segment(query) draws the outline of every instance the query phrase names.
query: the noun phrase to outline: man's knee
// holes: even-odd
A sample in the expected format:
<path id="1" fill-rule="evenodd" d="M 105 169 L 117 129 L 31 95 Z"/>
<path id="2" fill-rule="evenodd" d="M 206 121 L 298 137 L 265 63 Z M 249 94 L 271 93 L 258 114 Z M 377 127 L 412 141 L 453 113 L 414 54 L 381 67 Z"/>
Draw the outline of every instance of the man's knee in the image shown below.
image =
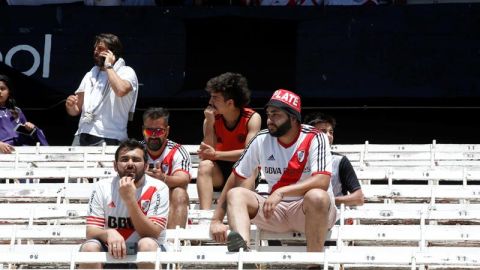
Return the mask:
<path id="1" fill-rule="evenodd" d="M 210 160 L 203 160 L 199 162 L 198 169 L 198 173 L 211 173 L 214 167 L 214 162 Z"/>
<path id="2" fill-rule="evenodd" d="M 147 238 L 141 238 L 138 242 L 138 252 L 145 252 L 152 251 L 156 251 L 158 247 L 159 247 L 157 243 L 154 239 L 146 237 Z"/>
<path id="3" fill-rule="evenodd" d="M 83 252 L 101 252 L 102 250 L 101 246 L 98 243 L 94 242 L 86 242 L 81 246 L 80 251 Z"/>
<path id="4" fill-rule="evenodd" d="M 176 206 L 188 206 L 189 201 L 189 197 L 187 192 L 184 188 L 178 187 L 177 187 L 173 189 L 171 193 L 170 203 L 175 207 Z"/>
<path id="5" fill-rule="evenodd" d="M 236 202 L 241 202 L 246 200 L 248 195 L 249 190 L 245 188 L 241 187 L 237 187 L 230 189 L 227 194 L 227 202 L 231 203 Z"/>
<path id="6" fill-rule="evenodd" d="M 328 212 L 328 210 L 330 206 L 330 198 L 329 194 L 325 191 L 320 189 L 312 189 L 305 194 L 304 199 L 305 211 L 309 211 L 310 210 L 318 212 Z"/>

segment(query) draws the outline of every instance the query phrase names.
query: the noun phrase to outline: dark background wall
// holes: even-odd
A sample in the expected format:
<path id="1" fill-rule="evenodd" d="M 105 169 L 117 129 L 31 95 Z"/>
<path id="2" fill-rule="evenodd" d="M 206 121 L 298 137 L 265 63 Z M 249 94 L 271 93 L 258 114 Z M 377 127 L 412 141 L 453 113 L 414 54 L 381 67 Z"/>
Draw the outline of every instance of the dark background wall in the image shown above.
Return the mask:
<path id="1" fill-rule="evenodd" d="M 263 112 L 263 106 L 276 88 L 293 89 L 302 96 L 304 114 L 319 109 L 335 116 L 339 122 L 336 132 L 336 143 L 361 143 L 368 139 L 371 143 L 430 143 L 434 138 L 440 143 L 477 143 L 480 133 L 477 121 L 480 97 L 479 81 L 480 77 L 480 5 L 470 4 L 430 5 L 355 7 L 257 7 L 253 8 L 231 7 L 111 7 L 107 8 L 76 6 L 16 7 L 0 7 L 0 72 L 12 76 L 16 84 L 16 96 L 28 119 L 43 128 L 53 145 L 70 144 L 79 119 L 66 115 L 63 100 L 77 88 L 83 76 L 92 66 L 93 37 L 96 33 L 109 32 L 117 34 L 124 44 L 126 63 L 135 69 L 141 85 L 135 120 L 128 128 L 132 137 L 140 137 L 141 115 L 148 106 L 164 106 L 172 110 L 172 139 L 182 143 L 197 144 L 201 140 L 202 110 L 208 99 L 203 87 L 208 79 L 226 71 L 240 72 L 248 78 L 253 94 L 251 106 Z M 25 50 L 16 51 L 7 66 L 7 55 L 20 46 L 39 53 L 39 68 L 29 76 L 20 73 L 33 66 L 33 55 Z M 43 75 L 45 66 L 49 76 Z"/>

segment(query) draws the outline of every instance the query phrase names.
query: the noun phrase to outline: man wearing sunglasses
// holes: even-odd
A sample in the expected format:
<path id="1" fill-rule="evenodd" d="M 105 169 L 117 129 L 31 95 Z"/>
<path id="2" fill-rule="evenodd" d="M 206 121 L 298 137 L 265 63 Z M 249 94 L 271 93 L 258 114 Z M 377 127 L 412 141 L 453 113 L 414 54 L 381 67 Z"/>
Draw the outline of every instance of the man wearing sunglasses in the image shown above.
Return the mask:
<path id="1" fill-rule="evenodd" d="M 168 124 L 169 114 L 168 110 L 164 108 L 148 108 L 143 115 L 143 134 L 148 156 L 149 168 L 146 173 L 150 176 L 162 181 L 169 187 L 170 208 L 167 227 L 169 229 L 176 228 L 177 225 L 184 228 L 187 220 L 189 198 L 187 192 L 187 186 L 190 181 L 191 160 L 188 152 L 183 146 L 168 139 L 169 129 L 170 128 Z"/>

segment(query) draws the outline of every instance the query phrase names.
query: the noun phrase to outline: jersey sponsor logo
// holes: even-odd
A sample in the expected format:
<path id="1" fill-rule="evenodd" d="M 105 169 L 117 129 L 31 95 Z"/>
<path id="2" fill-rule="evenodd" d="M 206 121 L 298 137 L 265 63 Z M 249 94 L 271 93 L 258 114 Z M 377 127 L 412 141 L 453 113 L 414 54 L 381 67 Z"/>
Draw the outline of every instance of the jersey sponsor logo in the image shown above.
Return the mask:
<path id="1" fill-rule="evenodd" d="M 263 169 L 266 174 L 280 174 L 291 175 L 295 175 L 298 170 L 299 169 L 286 168 L 270 167 L 264 167 Z M 311 170 L 309 166 L 305 166 L 305 167 L 302 173 L 309 173 Z"/>
<path id="2" fill-rule="evenodd" d="M 108 223 L 107 223 L 109 228 L 132 229 L 134 228 L 133 223 L 132 223 L 130 218 L 126 217 L 120 217 L 108 216 Z"/>
<path id="3" fill-rule="evenodd" d="M 305 151 L 303 150 L 297 152 L 297 157 L 299 162 L 303 162 L 303 161 L 305 157 Z"/>
<path id="4" fill-rule="evenodd" d="M 143 212 L 147 212 L 147 211 L 149 208 L 150 204 L 150 200 L 141 200 L 140 205 L 141 208 Z"/>

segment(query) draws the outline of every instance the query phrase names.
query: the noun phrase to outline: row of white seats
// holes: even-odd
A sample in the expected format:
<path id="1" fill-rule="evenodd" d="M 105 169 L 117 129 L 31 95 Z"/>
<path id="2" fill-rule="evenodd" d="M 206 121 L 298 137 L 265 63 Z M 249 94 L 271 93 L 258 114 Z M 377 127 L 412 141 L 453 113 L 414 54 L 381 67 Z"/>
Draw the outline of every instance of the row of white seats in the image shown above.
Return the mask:
<path id="1" fill-rule="evenodd" d="M 418 225 L 334 225 L 327 234 L 327 241 L 336 241 L 338 249 L 353 241 L 357 244 L 374 246 L 389 245 L 396 243 L 401 246 L 410 246 L 423 248 L 436 245 L 449 246 L 478 246 L 480 242 L 480 225 L 429 225 L 422 224 Z M 41 243 L 48 241 L 52 243 L 80 243 L 86 240 L 86 225 L 0 225 L 0 240 L 13 245 Z M 208 225 L 191 225 L 186 229 L 166 229 L 166 240 L 173 244 L 170 249 L 181 252 L 184 246 L 181 241 L 185 240 L 208 241 L 212 242 Z M 257 229 L 255 225 L 251 225 L 251 249 L 258 251 L 263 251 L 270 248 L 263 244 L 265 240 L 273 240 L 296 241 L 303 244 L 301 250 L 295 251 L 305 251 L 305 235 L 297 232 L 283 233 L 273 233 Z"/>
<path id="2" fill-rule="evenodd" d="M 355 167 L 398 166 L 428 166 L 432 167 L 443 166 L 480 166 L 480 145 L 474 144 L 437 144 L 435 140 L 430 144 L 370 144 L 368 141 L 363 144 L 339 145 L 332 145 L 332 150 L 338 152 L 347 156 Z M 0 155 L 0 167 L 12 167 L 16 168 L 23 167 L 110 167 L 113 165 L 114 155 L 117 146 L 105 146 L 91 147 L 53 146 L 30 146 L 16 147 L 15 153 L 8 155 Z M 192 164 L 196 167 L 199 161 L 196 152 L 199 147 L 198 145 L 184 145 L 192 158 Z"/>
<path id="3" fill-rule="evenodd" d="M 433 168 L 429 167 L 413 167 L 409 168 L 401 167 L 366 167 L 362 168 L 358 167 L 354 168 L 357 175 L 358 179 L 366 183 L 372 180 L 388 180 L 388 184 L 392 184 L 394 180 L 414 180 L 427 181 L 431 184 L 435 184 L 442 180 L 453 181 L 465 185 L 470 181 L 480 181 L 480 166 L 476 167 L 456 166 L 446 166 Z M 89 168 L 67 167 L 43 168 L 32 167 L 28 168 L 1 168 L 0 179 L 65 179 L 66 181 L 70 179 L 93 178 L 103 178 L 118 175 L 113 168 Z M 196 179 L 197 175 L 197 168 L 193 168 L 191 172 L 192 179 Z"/>
<path id="4" fill-rule="evenodd" d="M 135 255 L 129 255 L 124 259 L 115 259 L 105 252 L 78 252 L 78 246 L 58 246 L 54 245 L 32 246 L 25 245 L 12 247 L 10 246 L 0 245 L 0 262 L 7 264 L 17 264 L 21 263 L 51 265 L 65 265 L 74 270 L 77 263 L 131 263 L 148 262 L 155 263 L 155 269 L 160 269 L 162 263 L 186 266 L 190 265 L 194 270 L 201 266 L 208 268 L 217 265 L 230 266 L 234 265 L 238 269 L 243 269 L 244 264 L 254 264 L 285 268 L 297 268 L 302 265 L 320 264 L 326 270 L 331 268 L 338 269 L 351 269 L 355 267 L 363 267 L 360 269 L 384 269 L 394 267 L 398 269 L 431 269 L 439 267 L 443 269 L 478 269 L 480 265 L 480 256 L 479 248 L 471 247 L 431 247 L 422 250 L 418 248 L 406 247 L 345 247 L 340 250 L 333 248 L 326 248 L 325 252 L 310 253 L 306 252 L 288 252 L 284 251 L 278 252 L 243 252 L 233 253 L 210 248 L 187 250 L 180 252 L 161 252 L 159 248 L 156 252 L 140 252 Z"/>
<path id="5" fill-rule="evenodd" d="M 389 204 L 367 203 L 362 206 L 340 209 L 339 214 L 340 221 L 351 220 L 356 224 L 419 224 L 423 222 L 430 224 L 458 223 L 465 224 L 480 224 L 480 204 L 463 203 L 459 204 L 447 203 L 428 204 L 410 203 L 399 203 Z M 0 222 L 4 224 L 26 224 L 30 225 L 41 224 L 85 224 L 88 207 L 87 203 L 60 204 L 52 203 L 5 203 L 0 205 Z M 189 211 L 188 217 L 193 224 L 208 222 L 211 218 L 213 214 L 213 210 L 199 210 L 191 208 Z"/>

